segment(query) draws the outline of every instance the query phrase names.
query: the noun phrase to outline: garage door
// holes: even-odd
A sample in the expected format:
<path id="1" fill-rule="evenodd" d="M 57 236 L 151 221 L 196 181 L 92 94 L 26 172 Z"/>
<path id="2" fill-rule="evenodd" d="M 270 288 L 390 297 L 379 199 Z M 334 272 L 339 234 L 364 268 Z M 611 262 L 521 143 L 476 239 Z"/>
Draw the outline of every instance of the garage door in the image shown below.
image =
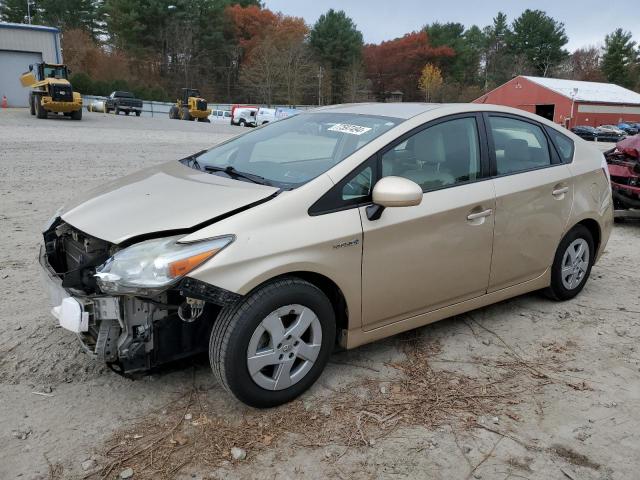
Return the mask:
<path id="1" fill-rule="evenodd" d="M 28 107 L 28 95 L 29 89 L 23 88 L 19 80 L 20 75 L 28 70 L 30 64 L 42 62 L 42 54 L 33 52 L 23 52 L 0 50 L 0 80 L 0 99 L 6 95 L 9 107 Z"/>

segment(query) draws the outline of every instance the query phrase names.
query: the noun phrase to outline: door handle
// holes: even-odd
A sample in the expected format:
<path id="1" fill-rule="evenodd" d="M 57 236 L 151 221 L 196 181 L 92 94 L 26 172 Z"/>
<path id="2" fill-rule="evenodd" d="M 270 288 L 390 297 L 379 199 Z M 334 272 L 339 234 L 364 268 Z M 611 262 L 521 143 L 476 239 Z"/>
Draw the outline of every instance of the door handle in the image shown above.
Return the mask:
<path id="1" fill-rule="evenodd" d="M 562 186 L 564 187 L 560 187 L 553 190 L 552 193 L 553 196 L 559 196 L 564 194 L 568 192 L 569 191 L 569 187 L 567 186 Z"/>
<path id="2" fill-rule="evenodd" d="M 469 214 L 466 219 L 470 221 L 475 220 L 481 218 L 487 217 L 491 215 L 493 211 L 491 210 L 493 209 L 488 209 L 483 211 Z"/>

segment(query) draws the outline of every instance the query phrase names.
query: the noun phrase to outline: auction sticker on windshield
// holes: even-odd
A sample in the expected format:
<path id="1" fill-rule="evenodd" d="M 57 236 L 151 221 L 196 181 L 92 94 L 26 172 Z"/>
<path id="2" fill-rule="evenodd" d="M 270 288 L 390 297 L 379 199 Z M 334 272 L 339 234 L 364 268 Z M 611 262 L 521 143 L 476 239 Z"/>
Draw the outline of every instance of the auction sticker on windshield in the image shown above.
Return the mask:
<path id="1" fill-rule="evenodd" d="M 373 129 L 372 128 L 355 125 L 345 124 L 337 124 L 327 129 L 330 131 L 333 131 L 342 133 L 346 133 L 354 135 L 361 135 Z"/>

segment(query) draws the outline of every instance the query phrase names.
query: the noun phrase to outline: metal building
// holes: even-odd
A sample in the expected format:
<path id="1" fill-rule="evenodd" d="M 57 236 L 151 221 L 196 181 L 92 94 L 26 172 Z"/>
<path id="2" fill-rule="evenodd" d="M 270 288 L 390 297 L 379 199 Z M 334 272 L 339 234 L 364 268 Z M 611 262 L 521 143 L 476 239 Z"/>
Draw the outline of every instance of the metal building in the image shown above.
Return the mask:
<path id="1" fill-rule="evenodd" d="M 30 64 L 41 62 L 56 63 L 62 63 L 62 57 L 60 45 L 60 33 L 57 28 L 42 26 L 8 23 L 0 23 L 0 99 L 6 95 L 9 107 L 28 107 L 28 91 L 20 85 L 19 76 L 27 70 Z"/>
<path id="2" fill-rule="evenodd" d="M 525 76 L 518 76 L 475 100 L 474 103 L 498 104 L 522 109 L 542 116 L 570 128 L 579 125 L 599 126 L 605 124 L 617 124 L 623 122 L 640 122 L 640 94 L 614 84 Z"/>

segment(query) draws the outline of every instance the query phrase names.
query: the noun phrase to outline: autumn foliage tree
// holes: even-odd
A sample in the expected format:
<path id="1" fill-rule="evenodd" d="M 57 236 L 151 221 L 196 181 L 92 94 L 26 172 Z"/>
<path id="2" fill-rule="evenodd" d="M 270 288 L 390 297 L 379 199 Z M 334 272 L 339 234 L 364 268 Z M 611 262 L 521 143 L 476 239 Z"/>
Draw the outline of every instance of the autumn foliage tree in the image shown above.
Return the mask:
<path id="1" fill-rule="evenodd" d="M 245 8 L 235 5 L 227 8 L 226 13 L 242 52 L 241 78 L 244 85 L 256 95 L 260 101 L 270 105 L 276 102 L 294 105 L 300 103 L 303 82 L 309 72 L 309 53 L 306 41 L 309 30 L 303 19 L 274 13 L 269 10 L 252 6 Z"/>
<path id="2" fill-rule="evenodd" d="M 392 90 L 401 90 L 404 94 L 404 99 L 408 101 L 416 100 L 422 97 L 418 88 L 418 81 L 425 63 L 432 63 L 440 58 L 453 56 L 454 52 L 449 46 L 433 47 L 429 44 L 429 40 L 426 32 L 422 31 L 408 34 L 400 38 L 384 42 L 378 45 L 366 45 L 363 50 L 367 76 L 372 84 L 372 92 L 379 101 L 384 101 Z"/>
<path id="3" fill-rule="evenodd" d="M 425 93 L 425 101 L 428 102 L 432 101 L 435 91 L 442 85 L 443 81 L 441 70 L 435 65 L 428 63 L 423 67 L 419 81 L 419 88 Z"/>

